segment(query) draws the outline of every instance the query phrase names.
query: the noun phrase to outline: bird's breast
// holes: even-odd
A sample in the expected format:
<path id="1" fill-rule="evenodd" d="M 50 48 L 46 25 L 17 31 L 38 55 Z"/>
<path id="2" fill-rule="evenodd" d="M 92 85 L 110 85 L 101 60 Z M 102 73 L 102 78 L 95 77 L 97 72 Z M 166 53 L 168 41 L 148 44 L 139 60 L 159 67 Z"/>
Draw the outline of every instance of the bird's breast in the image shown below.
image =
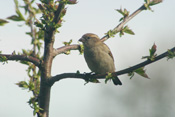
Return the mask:
<path id="1" fill-rule="evenodd" d="M 103 50 L 103 48 L 99 47 L 94 47 L 89 49 L 85 48 L 84 51 L 84 56 L 88 66 L 92 72 L 99 73 L 99 74 L 102 73 L 111 72 L 115 71 L 114 62 L 112 58 L 109 54 L 109 53 Z"/>

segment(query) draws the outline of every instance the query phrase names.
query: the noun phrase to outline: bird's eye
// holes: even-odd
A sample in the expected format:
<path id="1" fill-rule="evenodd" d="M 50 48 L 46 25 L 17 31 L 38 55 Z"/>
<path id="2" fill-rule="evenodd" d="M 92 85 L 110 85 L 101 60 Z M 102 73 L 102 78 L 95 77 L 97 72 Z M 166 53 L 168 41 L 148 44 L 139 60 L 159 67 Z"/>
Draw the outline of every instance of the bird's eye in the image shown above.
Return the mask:
<path id="1" fill-rule="evenodd" d="M 87 39 L 90 39 L 90 37 L 87 37 Z"/>

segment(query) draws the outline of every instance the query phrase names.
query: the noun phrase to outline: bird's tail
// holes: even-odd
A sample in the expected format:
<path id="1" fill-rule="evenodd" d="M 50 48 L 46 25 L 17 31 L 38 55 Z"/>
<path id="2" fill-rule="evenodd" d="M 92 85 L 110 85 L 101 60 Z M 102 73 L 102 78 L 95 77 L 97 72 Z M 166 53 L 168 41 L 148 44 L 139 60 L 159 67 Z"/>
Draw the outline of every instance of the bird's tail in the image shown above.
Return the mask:
<path id="1" fill-rule="evenodd" d="M 122 85 L 122 82 L 117 78 L 119 77 L 114 77 L 116 78 L 112 80 L 115 85 Z"/>

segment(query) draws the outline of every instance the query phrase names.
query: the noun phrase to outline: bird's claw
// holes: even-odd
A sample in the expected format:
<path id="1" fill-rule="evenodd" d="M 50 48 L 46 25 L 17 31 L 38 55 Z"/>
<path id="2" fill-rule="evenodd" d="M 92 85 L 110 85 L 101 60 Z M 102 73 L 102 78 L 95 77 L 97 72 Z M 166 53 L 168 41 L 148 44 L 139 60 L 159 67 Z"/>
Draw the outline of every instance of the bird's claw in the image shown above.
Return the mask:
<path id="1" fill-rule="evenodd" d="M 87 82 L 100 83 L 97 79 L 93 78 L 94 77 L 92 76 L 96 74 L 94 72 L 86 73 L 84 71 L 85 77 L 84 78 L 86 82 L 85 84 L 89 83 Z"/>

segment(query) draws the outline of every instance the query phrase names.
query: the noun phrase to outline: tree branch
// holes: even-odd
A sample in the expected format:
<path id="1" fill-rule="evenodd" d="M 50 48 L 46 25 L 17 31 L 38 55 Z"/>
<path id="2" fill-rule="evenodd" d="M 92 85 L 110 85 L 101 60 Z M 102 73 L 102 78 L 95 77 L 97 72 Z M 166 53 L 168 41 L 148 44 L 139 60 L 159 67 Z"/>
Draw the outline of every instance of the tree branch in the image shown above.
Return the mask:
<path id="1" fill-rule="evenodd" d="M 138 14 L 142 11 L 145 10 L 145 6 L 143 4 L 142 6 L 129 16 L 124 19 L 120 24 L 115 27 L 112 31 L 117 33 L 118 32 L 120 31 L 125 24 Z M 69 45 L 65 46 L 55 49 L 55 56 L 59 54 L 64 53 L 67 51 L 72 50 L 76 50 L 80 49 L 80 45 L 76 44 L 72 45 Z M 101 41 L 105 41 L 110 38 L 109 35 L 105 35 L 105 36 L 101 38 Z"/>
<path id="2" fill-rule="evenodd" d="M 58 48 L 54 50 L 54 54 L 55 56 L 61 54 L 62 53 L 66 53 L 66 51 L 73 50 L 79 50 L 80 49 L 80 45 L 76 44 L 72 44 L 74 45 L 69 45 Z"/>
<path id="3" fill-rule="evenodd" d="M 119 25 L 115 27 L 115 28 L 111 31 L 116 33 L 120 32 L 120 31 L 127 22 L 128 22 L 138 14 L 142 11 L 146 9 L 144 5 L 142 5 L 142 6 L 130 15 L 128 17 L 124 18 L 124 19 Z M 105 35 L 105 36 L 101 38 L 101 42 L 102 40 L 103 42 L 110 38 L 110 36 L 109 35 Z"/>
<path id="4" fill-rule="evenodd" d="M 55 22 L 57 24 L 59 22 L 62 10 L 64 9 L 65 5 L 64 3 L 59 3 L 59 5 L 56 12 L 55 11 L 55 16 L 53 20 L 53 22 Z"/>
<path id="5" fill-rule="evenodd" d="M 53 20 L 50 19 L 46 20 L 50 22 L 46 24 L 46 30 L 44 32 L 44 54 L 42 68 L 41 73 L 40 90 L 38 99 L 39 107 L 43 109 L 42 110 L 38 110 L 42 113 L 42 117 L 48 117 L 49 115 L 49 107 L 50 99 L 51 87 L 47 85 L 46 84 L 47 79 L 50 78 L 51 74 L 51 71 L 54 54 L 53 51 L 54 51 L 53 46 L 55 39 L 55 34 L 58 27 L 58 22 L 61 21 L 62 10 L 64 9 L 65 5 L 64 0 L 63 4 L 60 0 L 61 3 L 59 4 L 57 9 L 55 13 L 54 11 L 54 16 Z M 45 15 L 52 14 L 52 12 L 51 8 L 48 8 L 49 10 L 45 12 L 49 12 L 49 13 Z M 49 0 L 46 2 L 54 2 L 53 0 Z M 51 21 L 53 24 L 54 25 L 50 25 Z M 47 4 L 50 5 L 51 7 L 51 4 Z"/>
<path id="6" fill-rule="evenodd" d="M 6 57 L 6 60 L 14 60 L 18 61 L 18 60 L 31 62 L 32 63 L 39 67 L 40 67 L 41 62 L 40 61 L 40 60 L 34 57 L 25 55 L 15 55 L 11 54 L 13 55 L 4 54 L 0 54 L 0 57 Z"/>
<path id="7" fill-rule="evenodd" d="M 132 72 L 137 69 L 145 66 L 152 63 L 157 61 L 167 56 L 168 56 L 168 51 L 166 51 L 167 52 L 165 52 L 162 54 L 156 57 L 155 57 L 154 61 L 148 60 L 145 61 L 136 65 L 122 70 L 112 73 L 113 76 L 117 76 Z M 86 74 L 70 73 L 65 73 L 61 74 L 54 76 L 49 79 L 48 80 L 48 84 L 52 85 L 57 81 L 67 78 L 71 78 L 82 79 L 86 80 L 87 78 L 87 75 Z M 99 74 L 95 75 L 92 75 L 88 76 L 88 77 L 98 79 L 105 79 L 105 76 L 108 74 Z M 169 50 L 169 51 L 174 52 L 175 52 L 175 47 L 173 47 L 173 48 Z"/>

